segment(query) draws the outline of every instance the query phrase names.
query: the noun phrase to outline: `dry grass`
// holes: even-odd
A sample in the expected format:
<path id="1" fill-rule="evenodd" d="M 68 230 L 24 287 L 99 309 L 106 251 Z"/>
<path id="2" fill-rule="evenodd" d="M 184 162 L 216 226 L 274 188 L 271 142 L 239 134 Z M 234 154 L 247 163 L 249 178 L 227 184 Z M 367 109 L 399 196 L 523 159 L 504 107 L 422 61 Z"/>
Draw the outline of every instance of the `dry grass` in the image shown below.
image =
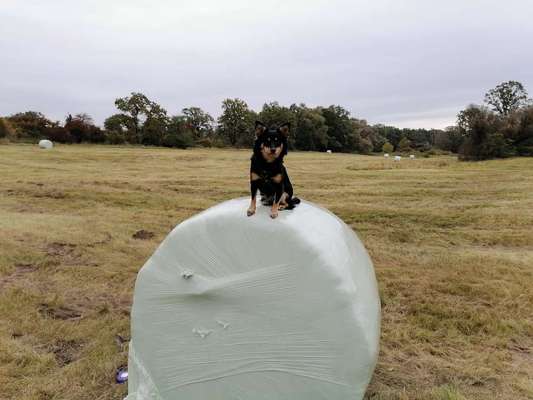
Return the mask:
<path id="1" fill-rule="evenodd" d="M 430 399 L 434 400 L 487 399 L 532 399 L 533 389 L 533 159 L 516 159 L 468 164 L 445 157 L 394 162 L 375 157 L 335 154 L 289 153 L 287 164 L 299 196 L 330 208 L 358 232 L 374 260 L 383 304 L 382 344 L 379 362 L 367 398 L 376 400 Z M 114 370 L 126 362 L 126 349 L 120 338 L 128 338 L 130 305 L 136 273 L 171 228 L 184 219 L 220 201 L 247 194 L 248 151 L 222 150 L 181 150 L 101 146 L 61 146 L 47 152 L 28 145 L 0 145 L 0 398 L 21 400 L 82 399 L 122 399 L 127 388 L 114 384 Z"/>

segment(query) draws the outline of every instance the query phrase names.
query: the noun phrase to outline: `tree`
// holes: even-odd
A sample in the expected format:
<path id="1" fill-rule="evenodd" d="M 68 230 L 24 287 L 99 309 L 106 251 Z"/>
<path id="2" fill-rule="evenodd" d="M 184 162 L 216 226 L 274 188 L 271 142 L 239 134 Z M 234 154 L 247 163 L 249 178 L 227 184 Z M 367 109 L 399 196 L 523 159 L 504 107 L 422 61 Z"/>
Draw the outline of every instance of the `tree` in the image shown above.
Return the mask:
<path id="1" fill-rule="evenodd" d="M 519 134 L 514 138 L 514 143 L 516 150 L 519 155 L 526 156 L 533 156 L 533 106 L 529 106 L 520 110 L 518 117 L 519 118 L 520 128 Z"/>
<path id="2" fill-rule="evenodd" d="M 142 138 L 141 142 L 146 145 L 154 145 L 158 146 L 162 145 L 168 126 L 169 120 L 166 110 L 157 104 L 152 102 L 151 107 L 147 109 L 146 118 L 142 128 Z"/>
<path id="3" fill-rule="evenodd" d="M 185 116 L 181 115 L 182 116 L 175 116 L 171 117 L 164 137 L 162 143 L 163 146 L 170 147 L 186 148 L 194 145 L 194 134 L 189 125 Z"/>
<path id="4" fill-rule="evenodd" d="M 328 148 L 334 151 L 343 152 L 351 152 L 357 150 L 357 146 L 358 140 L 355 127 L 350 117 L 350 113 L 345 109 L 340 106 L 332 105 L 327 108 L 322 108 L 321 113 L 325 119 L 325 122 L 328 127 Z"/>
<path id="5" fill-rule="evenodd" d="M 243 146 L 248 146 L 252 144 L 254 139 L 253 129 L 251 129 L 255 117 L 255 113 L 249 109 L 247 104 L 242 100 L 236 98 L 234 99 L 225 99 L 222 103 L 222 113 L 218 120 L 218 124 L 217 133 L 221 138 L 232 146 L 240 145 Z"/>
<path id="6" fill-rule="evenodd" d="M 4 138 L 5 137 L 10 138 L 14 138 L 15 136 L 15 130 L 7 119 L 3 118 L 0 118 L 0 138 Z"/>
<path id="7" fill-rule="evenodd" d="M 407 137 L 408 136 L 402 136 L 398 144 L 398 150 L 401 152 L 409 152 L 411 149 L 411 143 Z"/>
<path id="8" fill-rule="evenodd" d="M 299 150 L 316 151 L 324 151 L 327 149 L 328 139 L 326 122 L 319 109 L 312 109 L 307 107 L 303 104 L 297 105 L 294 104 L 290 106 L 291 112 L 296 116 L 296 125 L 294 129 L 292 129 L 294 137 L 294 147 Z"/>
<path id="9" fill-rule="evenodd" d="M 42 113 L 33 111 L 28 111 L 26 112 L 19 113 L 9 116 L 7 119 L 15 129 L 18 137 L 25 138 L 38 138 L 45 135 L 47 129 L 53 127 L 54 123 L 45 117 Z"/>
<path id="10" fill-rule="evenodd" d="M 533 156 L 533 106 L 528 107 L 524 107 L 514 112 L 510 113 L 507 117 L 503 119 L 503 126 L 501 130 L 506 140 L 510 142 L 517 154 L 523 156 Z"/>
<path id="11" fill-rule="evenodd" d="M 368 125 L 365 120 L 360 120 L 359 128 L 360 134 L 363 139 L 367 139 L 372 147 L 372 151 L 380 151 L 385 143 L 387 142 L 387 139 L 382 135 L 380 131 L 373 126 Z"/>
<path id="12" fill-rule="evenodd" d="M 64 127 L 73 142 L 77 143 L 86 142 L 99 143 L 104 141 L 105 137 L 101 129 L 94 125 L 92 117 L 85 113 L 81 113 L 74 116 L 69 114 L 66 119 Z"/>
<path id="13" fill-rule="evenodd" d="M 485 103 L 486 103 L 494 108 L 492 109 L 502 115 L 507 115 L 521 107 L 525 106 L 529 103 L 527 91 L 521 83 L 516 81 L 507 81 L 498 85 L 485 94 Z"/>
<path id="14" fill-rule="evenodd" d="M 435 147 L 448 151 L 455 153 L 458 153 L 465 139 L 463 132 L 459 127 L 455 126 L 450 126 L 442 130 L 436 131 L 434 137 L 434 143 Z"/>
<path id="15" fill-rule="evenodd" d="M 513 155 L 514 151 L 509 140 L 505 138 L 501 131 L 503 127 L 503 117 L 495 114 L 486 107 L 481 106 L 471 105 L 458 114 L 458 126 L 462 135 L 465 136 L 465 141 L 460 150 L 460 157 L 464 160 L 482 160 L 486 159 L 507 157 Z"/>
<path id="16" fill-rule="evenodd" d="M 73 139 L 68 130 L 63 127 L 58 125 L 53 125 L 55 126 L 48 127 L 45 132 L 44 137 L 54 142 L 68 143 L 72 143 Z"/>
<path id="17" fill-rule="evenodd" d="M 115 114 L 107 118 L 104 122 L 105 134 L 106 140 L 111 144 L 121 144 L 127 142 L 127 133 L 134 128 L 131 125 L 131 120 L 129 116 L 119 113 L 121 114 Z"/>
<path id="18" fill-rule="evenodd" d="M 186 121 L 194 135 L 196 140 L 204 139 L 210 137 L 213 132 L 213 128 L 214 120 L 212 116 L 198 107 L 190 107 L 182 109 L 182 112 L 186 119 Z"/>
<path id="19" fill-rule="evenodd" d="M 161 118 L 166 117 L 166 110 L 164 109 L 158 104 L 148 99 L 144 94 L 136 92 L 132 92 L 130 97 L 119 98 L 115 100 L 115 105 L 129 121 L 127 124 L 129 136 L 128 140 L 131 142 L 142 143 L 142 130 L 144 122 L 149 118 Z"/>
<path id="20" fill-rule="evenodd" d="M 159 116 L 149 116 L 146 120 L 143 125 L 142 134 L 142 144 L 146 145 L 150 145 L 159 146 L 163 145 L 164 139 L 167 131 L 168 123 L 166 116 L 165 117 Z"/>
<path id="21" fill-rule="evenodd" d="M 411 129 L 403 128 L 402 131 L 402 136 L 406 137 L 410 141 L 409 147 L 420 151 L 426 151 L 430 149 L 433 142 L 433 134 L 431 130 L 423 129 Z"/>
<path id="22" fill-rule="evenodd" d="M 355 150 L 363 154 L 368 154 L 372 152 L 374 148 L 379 149 L 382 147 L 383 143 L 384 142 L 379 139 L 383 139 L 375 129 L 367 124 L 367 120 L 352 118 L 352 123 L 355 130 L 355 136 L 356 140 L 355 145 Z M 374 147 L 374 141 L 376 141 L 376 147 Z"/>
<path id="23" fill-rule="evenodd" d="M 124 114 L 114 114 L 106 119 L 104 122 L 104 126 L 107 131 L 111 131 L 125 133 L 129 128 L 128 123 L 130 122 L 129 117 Z"/>
<path id="24" fill-rule="evenodd" d="M 387 141 L 387 142 L 384 143 L 382 147 L 382 152 L 385 153 L 392 153 L 394 149 L 392 145 L 392 144 Z"/>
<path id="25" fill-rule="evenodd" d="M 383 124 L 378 124 L 373 126 L 379 135 L 383 137 L 387 141 L 392 144 L 394 148 L 397 148 L 399 142 L 402 136 L 402 130 L 396 127 L 381 125 Z"/>

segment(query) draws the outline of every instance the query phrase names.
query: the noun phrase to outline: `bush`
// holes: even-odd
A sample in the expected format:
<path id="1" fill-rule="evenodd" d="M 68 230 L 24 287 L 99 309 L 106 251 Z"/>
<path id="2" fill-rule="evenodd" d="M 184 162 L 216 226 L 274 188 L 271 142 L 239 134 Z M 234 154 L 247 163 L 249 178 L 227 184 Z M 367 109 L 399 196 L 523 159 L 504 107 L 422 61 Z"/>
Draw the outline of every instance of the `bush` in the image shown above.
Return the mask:
<path id="1" fill-rule="evenodd" d="M 168 147 L 185 148 L 194 146 L 194 141 L 192 132 L 188 131 L 177 132 L 175 131 L 170 131 L 163 137 L 162 144 L 163 146 Z"/>
<path id="2" fill-rule="evenodd" d="M 105 134 L 105 141 L 110 144 L 117 145 L 126 143 L 126 138 L 124 133 L 123 132 L 115 131 L 106 131 Z"/>
<path id="3" fill-rule="evenodd" d="M 49 139 L 53 142 L 68 143 L 72 143 L 73 139 L 68 130 L 63 127 L 57 126 L 52 126 L 54 127 L 47 128 L 44 133 L 43 138 Z"/>

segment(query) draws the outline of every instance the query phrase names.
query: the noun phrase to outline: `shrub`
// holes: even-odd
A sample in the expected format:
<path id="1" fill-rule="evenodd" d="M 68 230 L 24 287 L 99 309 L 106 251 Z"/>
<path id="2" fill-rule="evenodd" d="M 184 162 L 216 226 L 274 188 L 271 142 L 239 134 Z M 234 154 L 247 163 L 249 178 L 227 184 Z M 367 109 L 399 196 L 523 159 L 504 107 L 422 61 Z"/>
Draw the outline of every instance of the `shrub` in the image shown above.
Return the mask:
<path id="1" fill-rule="evenodd" d="M 115 145 L 122 144 L 126 143 L 126 138 L 124 133 L 119 131 L 106 131 L 105 134 L 105 139 L 107 143 Z"/>
<path id="2" fill-rule="evenodd" d="M 54 126 L 46 129 L 43 134 L 43 138 L 47 138 L 53 142 L 68 143 L 72 143 L 73 139 L 68 130 L 63 127 L 58 126 Z"/>

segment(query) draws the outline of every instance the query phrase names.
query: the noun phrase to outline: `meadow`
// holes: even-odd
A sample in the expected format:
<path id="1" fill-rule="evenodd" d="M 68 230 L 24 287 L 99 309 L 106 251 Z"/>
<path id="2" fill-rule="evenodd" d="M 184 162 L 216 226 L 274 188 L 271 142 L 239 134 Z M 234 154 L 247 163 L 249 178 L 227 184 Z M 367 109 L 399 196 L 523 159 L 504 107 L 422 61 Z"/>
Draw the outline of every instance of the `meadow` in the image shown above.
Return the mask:
<path id="1" fill-rule="evenodd" d="M 382 304 L 382 331 L 380 356 L 366 398 L 376 400 L 440 400 L 533 399 L 533 157 L 466 163 L 448 155 L 396 162 L 377 156 L 291 152 L 285 160 L 298 196 L 329 208 L 357 232 L 374 262 Z M 126 395 L 126 386 L 113 383 L 116 368 L 126 364 L 132 294 L 137 272 L 174 225 L 218 202 L 248 194 L 249 150 L 175 149 L 86 145 L 61 145 L 48 152 L 27 144 L 0 144 L 0 400 L 120 400 Z"/>

